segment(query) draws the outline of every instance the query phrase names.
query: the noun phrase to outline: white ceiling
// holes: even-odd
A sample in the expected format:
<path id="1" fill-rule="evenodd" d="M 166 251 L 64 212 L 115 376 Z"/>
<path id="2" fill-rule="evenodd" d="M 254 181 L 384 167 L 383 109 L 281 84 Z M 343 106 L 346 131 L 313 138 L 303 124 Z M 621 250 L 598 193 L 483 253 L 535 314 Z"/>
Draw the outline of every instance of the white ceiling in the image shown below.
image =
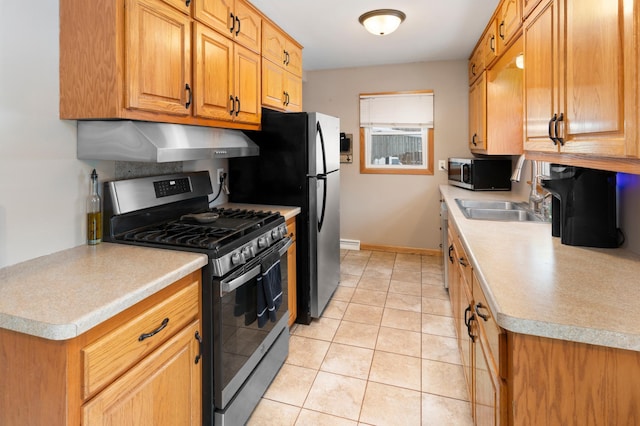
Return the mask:
<path id="1" fill-rule="evenodd" d="M 467 59 L 496 7 L 499 0 L 250 0 L 253 4 L 303 46 L 303 62 L 305 71 L 389 64 L 444 60 Z M 391 7 L 402 11 L 408 16 L 396 32 L 386 36 L 376 36 L 368 33 L 358 21 L 358 17 L 364 12 Z"/>

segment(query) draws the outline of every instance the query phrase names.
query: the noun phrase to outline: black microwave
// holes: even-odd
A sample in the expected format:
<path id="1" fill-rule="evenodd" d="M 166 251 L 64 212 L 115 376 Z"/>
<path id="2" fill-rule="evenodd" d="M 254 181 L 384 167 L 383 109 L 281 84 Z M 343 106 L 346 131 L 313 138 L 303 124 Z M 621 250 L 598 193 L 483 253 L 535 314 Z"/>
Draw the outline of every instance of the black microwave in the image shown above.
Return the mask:
<path id="1" fill-rule="evenodd" d="M 449 158 L 448 163 L 448 178 L 449 184 L 476 191 L 511 191 L 512 162 L 510 158 Z"/>

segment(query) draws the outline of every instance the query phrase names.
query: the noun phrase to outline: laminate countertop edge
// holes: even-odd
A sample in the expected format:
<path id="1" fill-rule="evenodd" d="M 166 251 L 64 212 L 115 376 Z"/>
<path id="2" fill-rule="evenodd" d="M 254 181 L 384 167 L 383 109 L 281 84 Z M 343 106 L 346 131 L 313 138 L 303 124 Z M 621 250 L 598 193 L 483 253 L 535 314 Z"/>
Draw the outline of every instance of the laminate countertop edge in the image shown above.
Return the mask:
<path id="1" fill-rule="evenodd" d="M 636 351 L 640 351 L 640 310 L 637 305 L 640 295 L 640 256 L 623 248 L 603 249 L 562 245 L 559 238 L 551 237 L 551 224 L 545 223 L 504 222 L 466 219 L 454 199 L 473 199 L 518 201 L 511 192 L 475 192 L 447 185 L 440 185 L 440 192 L 448 207 L 449 219 L 453 221 L 498 325 L 511 332 Z"/>
<path id="2" fill-rule="evenodd" d="M 80 246 L 51 254 L 0 269 L 0 328 L 6 329 L 51 340 L 64 340 L 76 337 L 206 265 L 208 260 L 206 255 L 196 253 L 109 243 L 102 243 L 95 246 Z"/>

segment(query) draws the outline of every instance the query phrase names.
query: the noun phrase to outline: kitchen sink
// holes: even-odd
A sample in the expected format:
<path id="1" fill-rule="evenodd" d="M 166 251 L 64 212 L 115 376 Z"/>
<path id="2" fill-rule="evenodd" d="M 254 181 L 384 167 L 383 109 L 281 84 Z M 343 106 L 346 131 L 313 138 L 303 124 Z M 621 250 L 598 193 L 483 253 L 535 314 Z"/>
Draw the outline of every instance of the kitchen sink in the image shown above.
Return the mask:
<path id="1" fill-rule="evenodd" d="M 519 203 L 507 201 L 472 200 L 456 199 L 458 206 L 466 218 L 477 220 L 510 221 L 525 222 L 538 222 L 543 223 L 547 221 L 543 217 L 532 212 L 525 203 Z"/>
<path id="2" fill-rule="evenodd" d="M 513 210 L 523 209 L 522 203 L 516 203 L 509 201 L 476 200 L 472 200 L 456 199 L 457 204 L 462 208 L 483 209 Z"/>

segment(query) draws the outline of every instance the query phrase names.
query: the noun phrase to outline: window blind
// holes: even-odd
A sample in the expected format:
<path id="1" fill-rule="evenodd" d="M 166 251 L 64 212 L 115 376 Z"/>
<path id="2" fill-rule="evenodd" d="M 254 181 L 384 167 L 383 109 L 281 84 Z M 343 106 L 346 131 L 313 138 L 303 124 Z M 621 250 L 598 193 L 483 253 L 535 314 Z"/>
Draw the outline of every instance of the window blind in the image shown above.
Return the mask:
<path id="1" fill-rule="evenodd" d="M 433 128 L 433 93 L 418 93 L 416 94 L 365 95 L 360 95 L 360 127 L 406 127 L 410 126 Z"/>

